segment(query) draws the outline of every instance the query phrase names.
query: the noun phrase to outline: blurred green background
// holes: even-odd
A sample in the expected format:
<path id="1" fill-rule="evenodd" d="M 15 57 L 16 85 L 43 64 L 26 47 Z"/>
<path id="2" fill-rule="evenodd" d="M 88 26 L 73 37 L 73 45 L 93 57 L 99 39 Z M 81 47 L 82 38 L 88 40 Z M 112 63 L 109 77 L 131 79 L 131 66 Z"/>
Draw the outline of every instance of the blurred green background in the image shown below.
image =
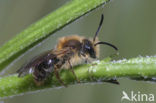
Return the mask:
<path id="1" fill-rule="evenodd" d="M 54 48 L 58 38 L 66 35 L 70 35 L 75 34 L 82 35 L 88 37 L 93 37 L 98 25 L 100 17 L 103 12 L 105 16 L 104 22 L 99 37 L 101 41 L 106 41 L 111 43 L 115 45 L 119 48 L 120 55 L 116 59 L 130 58 L 140 56 L 147 56 L 155 55 L 156 51 L 156 11 L 156 0 L 110 0 L 112 1 L 103 6 L 95 10 L 84 16 L 55 33 L 47 39 L 38 45 L 33 48 L 16 60 L 10 65 L 5 69 L 7 69 L 1 76 L 12 74 L 24 63 L 29 60 L 34 56 L 44 51 Z M 122 92 L 124 89 L 130 96 L 130 91 L 145 93 L 147 94 L 151 93 L 156 95 L 156 84 L 139 81 L 135 81 L 127 79 L 119 79 L 120 85 L 116 85 L 107 83 L 96 84 L 86 84 L 74 85 L 67 87 L 69 88 L 50 89 L 35 93 L 31 93 L 6 99 L 0 100 L 0 102 L 11 103 L 48 103 L 121 103 Z M 0 0 L 0 46 L 13 37 L 18 33 L 27 27 L 31 24 L 36 21 L 68 2 L 68 0 Z M 101 59 L 106 57 L 114 53 L 113 49 L 107 46 L 101 46 Z M 131 103 L 125 100 L 123 103 Z"/>

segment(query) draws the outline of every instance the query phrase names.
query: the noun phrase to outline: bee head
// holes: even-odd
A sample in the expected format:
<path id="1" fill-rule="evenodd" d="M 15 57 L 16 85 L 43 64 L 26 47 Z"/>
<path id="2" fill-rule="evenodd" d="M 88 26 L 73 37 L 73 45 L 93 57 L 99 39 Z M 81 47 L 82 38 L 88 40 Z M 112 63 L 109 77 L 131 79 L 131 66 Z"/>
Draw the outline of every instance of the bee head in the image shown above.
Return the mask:
<path id="1" fill-rule="evenodd" d="M 97 41 L 97 37 L 100 29 L 102 25 L 104 17 L 102 13 L 101 18 L 101 19 L 97 30 L 93 39 L 93 41 L 91 41 L 87 39 L 83 39 L 82 42 L 82 46 L 80 52 L 81 55 L 84 56 L 87 54 L 90 54 L 88 55 L 92 58 L 97 58 L 97 53 L 98 51 L 97 52 L 98 46 L 96 45 L 103 44 L 110 46 L 116 50 L 117 50 L 119 49 L 115 46 L 111 44 L 106 42 L 100 42 L 102 41 L 95 42 Z"/>
<path id="2" fill-rule="evenodd" d="M 90 40 L 86 39 L 83 39 L 82 42 L 82 46 L 80 52 L 81 55 L 84 56 L 89 55 L 90 57 L 95 59 L 96 57 L 96 52 L 93 44 Z"/>

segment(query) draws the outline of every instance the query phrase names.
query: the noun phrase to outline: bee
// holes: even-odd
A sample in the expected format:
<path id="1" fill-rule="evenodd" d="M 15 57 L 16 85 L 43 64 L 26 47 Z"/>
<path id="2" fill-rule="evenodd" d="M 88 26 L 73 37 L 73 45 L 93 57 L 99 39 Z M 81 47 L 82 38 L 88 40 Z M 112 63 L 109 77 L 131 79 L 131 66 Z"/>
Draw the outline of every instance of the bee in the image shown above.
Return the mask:
<path id="1" fill-rule="evenodd" d="M 43 82 L 54 72 L 55 75 L 59 82 L 63 85 L 65 85 L 63 81 L 61 79 L 59 75 L 59 71 L 63 68 L 66 68 L 70 70 L 73 74 L 78 82 L 80 82 L 79 81 L 73 69 L 73 66 L 84 63 L 90 62 L 98 58 L 99 56 L 99 44 L 104 44 L 110 46 L 116 50 L 118 50 L 118 48 L 110 43 L 99 41 L 97 37 L 103 22 L 104 17 L 102 13 L 101 18 L 101 19 L 97 30 L 93 38 L 93 39 L 90 40 L 84 37 L 76 35 L 68 36 L 60 38 L 55 48 L 51 50 L 45 52 L 36 57 L 35 57 L 28 63 L 22 66 L 17 72 L 19 77 L 25 76 L 27 74 L 32 74 L 36 83 L 39 84 L 40 84 Z M 116 80 L 111 80 L 116 83 L 117 83 Z"/>

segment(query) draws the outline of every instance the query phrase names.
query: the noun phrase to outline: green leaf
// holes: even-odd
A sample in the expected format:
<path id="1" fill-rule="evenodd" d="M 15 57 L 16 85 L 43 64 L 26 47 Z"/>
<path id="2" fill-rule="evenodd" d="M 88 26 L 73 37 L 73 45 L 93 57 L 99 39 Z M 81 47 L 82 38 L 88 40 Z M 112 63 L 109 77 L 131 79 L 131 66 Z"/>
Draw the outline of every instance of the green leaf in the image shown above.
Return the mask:
<path id="1" fill-rule="evenodd" d="M 96 81 L 101 82 L 105 82 L 113 78 L 118 78 L 125 77 L 137 80 L 152 81 L 156 81 L 155 76 L 156 78 L 156 57 L 140 57 L 136 58 L 133 58 L 128 60 L 124 59 L 125 60 L 111 61 L 106 60 L 98 61 L 97 61 L 91 64 L 83 65 L 74 67 L 74 70 L 76 75 L 81 82 L 81 83 L 85 83 L 96 82 Z M 41 90 L 49 88 L 61 87 L 60 83 L 57 80 L 55 76 L 53 76 L 46 81 L 44 85 L 40 86 L 37 86 L 34 81 L 32 76 L 30 75 L 28 75 L 22 78 L 17 77 L 17 75 L 13 75 L 11 76 L 0 78 L 0 98 L 9 96 L 18 95 L 27 92 L 32 92 L 37 90 Z M 76 80 L 70 71 L 66 70 L 62 70 L 60 74 L 61 79 L 69 86 L 71 84 L 79 84 L 75 82 L 77 81 Z"/>

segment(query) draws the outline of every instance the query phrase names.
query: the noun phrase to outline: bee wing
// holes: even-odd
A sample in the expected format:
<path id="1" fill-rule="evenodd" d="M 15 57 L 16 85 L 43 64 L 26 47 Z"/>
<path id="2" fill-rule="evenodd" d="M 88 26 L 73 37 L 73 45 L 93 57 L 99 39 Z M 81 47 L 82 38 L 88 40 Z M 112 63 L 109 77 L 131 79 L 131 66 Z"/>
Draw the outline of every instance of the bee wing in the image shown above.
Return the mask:
<path id="1" fill-rule="evenodd" d="M 34 57 L 31 61 L 22 66 L 17 72 L 19 77 L 25 76 L 26 74 L 30 74 L 34 72 L 35 67 L 44 61 L 54 58 L 54 57 L 61 58 L 61 56 L 63 56 L 65 54 L 70 52 L 72 50 L 69 48 L 65 48 L 61 50 L 50 50 L 43 53 L 38 56 Z"/>
<path id="2" fill-rule="evenodd" d="M 34 57 L 31 61 L 23 65 L 17 72 L 19 77 L 25 76 L 26 74 L 30 74 L 34 72 L 34 70 L 35 66 L 39 65 L 41 62 L 50 58 L 53 58 L 54 55 L 52 55 L 52 50 L 48 50 L 50 51 L 47 51 L 43 53 L 38 56 Z"/>

